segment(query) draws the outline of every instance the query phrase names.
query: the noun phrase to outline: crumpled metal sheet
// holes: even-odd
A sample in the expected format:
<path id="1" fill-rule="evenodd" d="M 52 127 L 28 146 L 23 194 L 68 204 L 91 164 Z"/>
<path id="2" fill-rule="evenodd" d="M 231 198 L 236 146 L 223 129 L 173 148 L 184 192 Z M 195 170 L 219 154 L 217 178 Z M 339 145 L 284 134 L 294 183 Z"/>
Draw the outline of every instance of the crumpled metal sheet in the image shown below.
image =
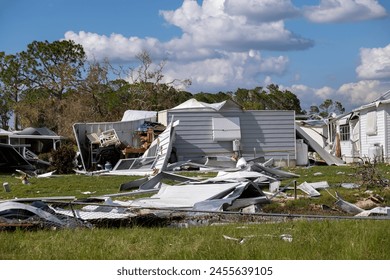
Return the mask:
<path id="1" fill-rule="evenodd" d="M 209 184 L 197 184 L 175 185 L 172 186 L 168 185 L 164 185 L 157 194 L 149 198 L 139 199 L 132 202 L 131 206 L 136 207 L 165 208 L 192 208 L 197 203 L 208 199 L 219 198 L 222 194 L 226 195 L 234 190 L 236 187 L 247 183 L 241 183 L 235 182 L 237 183 Z"/>
<path id="2" fill-rule="evenodd" d="M 341 198 L 337 192 L 336 191 L 336 196 L 338 200 L 337 200 L 335 204 L 339 207 L 344 211 L 350 214 L 358 214 L 364 211 L 364 210 L 353 204 L 346 201 Z"/>
<path id="3" fill-rule="evenodd" d="M 169 208 L 177 208 L 190 209 L 202 211 L 221 211 L 239 209 L 254 204 L 263 203 L 267 203 L 268 199 L 258 186 L 252 182 L 237 182 L 233 183 L 199 184 L 176 185 L 172 186 L 166 185 L 162 187 L 158 193 L 149 198 L 140 199 L 132 201 L 131 205 L 132 207 Z"/>
<path id="4" fill-rule="evenodd" d="M 390 207 L 376 207 L 370 210 L 366 210 L 357 214 L 356 216 L 369 217 L 367 216 L 377 215 L 381 215 L 390 217 Z"/>
<path id="5" fill-rule="evenodd" d="M 66 222 L 58 218 L 54 215 L 40 208 L 36 207 L 30 205 L 17 202 L 4 202 L 0 204 L 0 216 L 9 219 L 18 219 L 22 220 L 27 219 L 25 210 L 30 213 L 37 216 L 42 219 L 51 223 L 56 226 L 64 227 L 66 226 Z"/>
<path id="6" fill-rule="evenodd" d="M 229 194 L 222 198 L 218 198 L 210 199 L 199 202 L 195 204 L 193 208 L 194 210 L 209 211 L 227 211 L 238 210 L 253 204 L 260 204 L 269 203 L 269 199 L 267 197 L 257 185 L 251 182 L 247 182 L 236 187 L 233 192 Z"/>

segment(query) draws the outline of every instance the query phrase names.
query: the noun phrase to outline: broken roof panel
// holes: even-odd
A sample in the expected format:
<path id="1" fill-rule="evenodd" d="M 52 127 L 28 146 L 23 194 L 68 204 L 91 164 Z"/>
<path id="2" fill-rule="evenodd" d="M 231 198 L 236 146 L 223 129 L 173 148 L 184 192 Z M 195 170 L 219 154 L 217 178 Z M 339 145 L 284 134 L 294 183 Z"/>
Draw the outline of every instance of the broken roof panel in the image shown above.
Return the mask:
<path id="1" fill-rule="evenodd" d="M 240 181 L 247 181 L 250 179 L 254 180 L 260 178 L 258 177 L 262 177 L 268 179 L 275 179 L 262 173 L 253 171 L 239 171 L 231 172 L 219 171 L 216 177 L 210 178 L 202 182 L 214 182 L 233 181 L 231 180 Z"/>
<path id="2" fill-rule="evenodd" d="M 170 110 L 170 111 L 179 110 L 208 110 L 219 111 L 223 109 L 235 109 L 242 110 L 242 107 L 233 101 L 231 100 L 227 100 L 222 102 L 216 103 L 209 103 L 201 102 L 197 100 L 194 98 L 192 98 L 177 106 L 171 109 Z"/>
<path id="3" fill-rule="evenodd" d="M 343 161 L 339 158 L 336 157 L 329 153 L 323 148 L 307 133 L 300 127 L 296 125 L 296 130 L 298 135 L 307 141 L 311 148 L 320 155 L 323 160 L 329 165 L 335 165 L 339 166 L 341 165 L 345 165 L 344 161 Z"/>
<path id="4" fill-rule="evenodd" d="M 172 208 L 191 208 L 197 203 L 204 200 L 211 199 L 220 195 L 232 192 L 236 187 L 247 183 L 226 183 L 224 184 L 197 184 L 175 185 L 171 186 L 167 185 L 163 186 L 157 194 L 149 198 L 139 199 L 132 202 L 131 206 L 140 207 Z"/>
<path id="5" fill-rule="evenodd" d="M 261 190 L 257 185 L 251 182 L 247 182 L 241 184 L 235 188 L 232 192 L 224 196 L 216 197 L 201 201 L 195 204 L 193 208 L 194 210 L 211 211 L 230 211 L 239 210 L 243 208 L 251 205 L 268 203 L 269 201 L 265 194 Z"/>
<path id="6" fill-rule="evenodd" d="M 158 193 L 149 198 L 134 200 L 131 204 L 132 207 L 158 208 L 173 208 L 190 209 L 206 211 L 221 211 L 238 209 L 255 204 L 268 202 L 268 199 L 262 191 L 252 182 L 233 182 L 231 183 L 203 184 L 194 184 L 176 185 L 172 186 L 168 185 L 163 185 Z"/>
<path id="7" fill-rule="evenodd" d="M 135 159 L 123 159 L 118 162 L 112 171 L 102 174 L 109 175 L 137 175 L 146 176 L 155 174 L 165 170 L 166 169 L 171 152 L 174 139 L 175 131 L 175 127 L 179 125 L 179 121 L 175 121 L 170 123 L 166 128 L 151 145 L 149 149 L 146 151 L 142 157 Z M 127 161 L 130 164 L 126 164 Z"/>
<path id="8" fill-rule="evenodd" d="M 151 111 L 133 110 L 129 110 L 125 111 L 123 116 L 121 120 L 122 122 L 126 121 L 145 120 L 156 121 L 157 116 L 156 118 L 157 112 L 155 111 Z"/>

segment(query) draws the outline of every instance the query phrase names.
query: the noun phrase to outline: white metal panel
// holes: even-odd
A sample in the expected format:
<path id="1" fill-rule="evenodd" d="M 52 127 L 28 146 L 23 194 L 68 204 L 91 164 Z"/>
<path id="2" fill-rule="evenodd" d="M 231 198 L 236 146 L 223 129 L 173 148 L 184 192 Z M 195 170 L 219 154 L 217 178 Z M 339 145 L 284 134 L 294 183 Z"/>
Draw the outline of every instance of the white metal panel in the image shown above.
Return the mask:
<path id="1" fill-rule="evenodd" d="M 371 111 L 367 113 L 366 118 L 366 133 L 368 136 L 372 136 L 377 135 L 378 131 L 377 130 L 377 111 Z"/>
<path id="2" fill-rule="evenodd" d="M 367 131 L 370 129 L 367 126 L 367 122 L 368 110 L 361 111 L 360 119 L 361 131 L 361 157 L 368 157 L 369 152 L 369 148 L 376 144 L 385 145 L 385 119 L 386 119 L 385 115 L 385 111 L 383 110 L 383 106 L 377 108 L 377 135 L 367 135 Z"/>
<path id="3" fill-rule="evenodd" d="M 387 163 L 388 162 L 390 161 L 390 106 L 388 105 L 386 106 L 385 115 L 386 120 L 385 125 L 385 129 L 384 134 L 385 132 L 385 137 L 384 154 L 384 159 Z"/>
<path id="4" fill-rule="evenodd" d="M 195 203 L 210 199 L 221 193 L 224 193 L 229 190 L 233 191 L 238 186 L 247 184 L 247 182 L 243 183 L 236 183 L 214 184 L 198 184 L 176 185 L 171 186 L 167 185 L 162 186 L 158 193 L 150 198 L 143 198 L 136 200 L 132 202 L 131 206 L 146 207 L 193 207 Z"/>
<path id="5" fill-rule="evenodd" d="M 240 140 L 241 138 L 240 119 L 237 117 L 222 118 L 220 117 L 213 117 L 212 119 L 213 135 L 213 140 L 216 141 L 227 141 Z"/>
<path id="6" fill-rule="evenodd" d="M 231 141 L 213 141 L 213 135 L 212 118 L 239 118 L 240 122 L 241 137 L 240 141 L 242 155 L 248 157 L 263 156 L 267 159 L 272 158 L 276 160 L 285 159 L 295 160 L 295 146 L 296 135 L 295 128 L 295 115 L 294 111 L 251 110 L 247 111 L 238 110 L 219 112 L 213 111 L 209 112 L 201 111 L 168 111 L 168 121 L 172 118 L 180 120 L 180 124 L 176 130 L 176 140 L 174 146 L 176 149 L 179 160 L 198 159 L 207 156 L 231 156 L 233 152 L 233 146 Z"/>

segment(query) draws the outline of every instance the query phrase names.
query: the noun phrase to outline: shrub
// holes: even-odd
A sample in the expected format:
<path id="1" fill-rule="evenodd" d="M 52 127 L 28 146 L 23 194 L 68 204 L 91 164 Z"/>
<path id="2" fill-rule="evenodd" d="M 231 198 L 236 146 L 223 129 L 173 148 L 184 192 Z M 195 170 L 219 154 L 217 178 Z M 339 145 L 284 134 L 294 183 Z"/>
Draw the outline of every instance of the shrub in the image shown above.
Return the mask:
<path id="1" fill-rule="evenodd" d="M 383 177 L 382 175 L 383 173 L 376 159 L 373 161 L 361 159 L 363 163 L 357 167 L 356 172 L 356 177 L 360 179 L 361 183 L 361 185 L 365 187 L 367 189 L 371 187 L 384 187 L 388 186 L 388 180 Z"/>
<path id="2" fill-rule="evenodd" d="M 76 153 L 72 144 L 65 144 L 56 150 L 52 151 L 52 164 L 55 169 L 56 169 L 58 174 L 68 174 L 73 173 L 73 170 L 75 166 L 75 162 L 74 162 L 76 154 Z"/>

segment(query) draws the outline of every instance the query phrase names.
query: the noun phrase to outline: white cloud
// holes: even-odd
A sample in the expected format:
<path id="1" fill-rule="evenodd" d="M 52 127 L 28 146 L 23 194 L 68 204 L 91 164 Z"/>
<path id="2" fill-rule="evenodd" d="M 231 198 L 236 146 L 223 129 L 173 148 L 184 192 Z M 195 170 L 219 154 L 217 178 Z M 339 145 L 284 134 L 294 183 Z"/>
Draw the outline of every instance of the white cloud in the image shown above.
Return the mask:
<path id="1" fill-rule="evenodd" d="M 251 88 L 272 83 L 273 79 L 286 73 L 289 60 L 286 55 L 264 56 L 263 50 L 286 50 L 305 49 L 314 45 L 311 40 L 302 38 L 294 34 L 286 28 L 283 19 L 296 16 L 300 13 L 289 0 L 205 0 L 201 2 L 193 0 L 184 0 L 181 7 L 175 10 L 159 12 L 167 22 L 180 28 L 182 35 L 165 42 L 152 38 L 126 37 L 120 34 L 103 35 L 81 31 L 77 33 L 70 31 L 65 34 L 65 39 L 70 39 L 83 46 L 89 58 L 100 60 L 107 58 L 113 62 L 126 63 L 135 61 L 138 54 L 144 50 L 148 51 L 154 61 L 167 60 L 164 70 L 164 82 L 170 82 L 176 79 L 192 79 L 192 86 L 186 90 L 193 92 L 207 91 L 212 92 L 235 90 L 240 87 Z M 390 45 L 383 48 L 360 49 L 361 63 L 356 69 L 357 74 L 361 81 L 354 83 L 347 83 L 338 88 L 326 87 L 316 88 L 301 84 L 297 84 L 284 88 L 290 90 L 299 97 L 303 109 L 307 109 L 312 105 L 319 105 L 328 98 L 342 103 L 348 110 L 372 101 L 386 91 L 384 80 L 390 79 Z M 305 16 L 314 21 L 321 22 L 336 22 L 367 19 L 381 17 L 387 13 L 375 0 L 321 0 L 320 5 L 304 8 Z M 300 80 L 300 73 L 294 73 L 294 83 Z"/>
<path id="2" fill-rule="evenodd" d="M 384 7 L 379 4 L 376 0 L 322 0 L 318 6 L 311 6 L 305 7 L 304 12 L 305 17 L 311 21 L 320 23 L 335 22 L 349 22 L 365 20 L 378 18 L 386 16 L 386 11 Z"/>
<path id="3" fill-rule="evenodd" d="M 355 83 L 348 83 L 341 86 L 336 92 L 345 99 L 352 105 L 355 107 L 365 104 L 371 103 L 372 102 L 381 96 L 384 92 L 388 90 L 389 85 L 380 81 L 376 80 L 365 80 Z"/>
<path id="4" fill-rule="evenodd" d="M 262 57 L 259 51 L 251 51 L 247 52 L 233 53 L 227 52 L 221 53 L 221 57 L 202 60 L 185 63 L 173 62 L 167 62 L 164 74 L 164 81 L 168 82 L 174 79 L 191 79 L 192 83 L 190 90 L 194 92 L 205 91 L 206 87 L 209 92 L 234 90 L 238 87 L 242 87 L 251 88 L 259 85 L 261 75 L 272 74 L 281 75 L 286 69 L 289 61 L 287 57 L 282 56 L 278 57 Z"/>
<path id="5" fill-rule="evenodd" d="M 371 48 L 373 49 L 366 48 L 362 48 L 360 51 L 361 63 L 356 69 L 357 74 L 359 78 L 364 79 L 390 79 L 390 44 L 383 48 Z"/>
<path id="6" fill-rule="evenodd" d="M 277 20 L 269 22 L 268 20 L 254 22 L 249 19 L 254 16 L 241 8 L 237 13 L 236 10 L 237 6 L 235 1 L 215 0 L 204 0 L 200 6 L 195 0 L 185 0 L 180 8 L 173 11 L 159 11 L 167 22 L 180 28 L 188 38 L 191 38 L 194 46 L 201 47 L 221 48 L 225 50 L 240 51 L 251 49 L 289 50 L 296 49 L 306 49 L 313 45 L 312 41 L 296 35 L 286 29 L 282 20 Z M 277 11 L 279 7 L 278 1 L 268 1 L 267 9 Z M 255 5 L 259 11 L 260 7 L 260 1 L 246 0 Z"/>
<path id="7" fill-rule="evenodd" d="M 328 99 L 332 99 L 331 97 L 334 95 L 335 91 L 335 90 L 330 87 L 326 86 L 319 89 L 315 90 L 314 94 L 318 97 L 324 100 Z"/>
<path id="8" fill-rule="evenodd" d="M 298 8 L 294 7 L 290 0 L 225 0 L 225 8 L 226 12 L 232 15 L 238 15 L 245 16 L 249 20 L 253 22 L 259 22 L 276 21 L 286 19 L 286 18 L 298 16 L 300 13 Z"/>
<path id="9" fill-rule="evenodd" d="M 315 88 L 302 84 L 298 84 L 290 86 L 281 86 L 282 89 L 287 89 L 294 93 L 300 99 L 302 108 L 307 110 L 313 105 L 319 106 L 324 100 L 329 99 L 341 102 L 348 112 L 349 111 L 365 104 L 371 103 L 389 89 L 389 83 L 382 82 L 378 80 L 365 80 L 354 83 L 348 83 L 344 84 L 337 89 L 329 87 Z"/>
<path id="10" fill-rule="evenodd" d="M 259 50 L 297 50 L 306 49 L 314 45 L 310 39 L 303 38 L 286 29 L 283 19 L 285 15 L 290 15 L 296 10 L 288 0 L 283 1 L 271 0 L 245 0 L 247 5 L 237 5 L 242 1 L 232 0 L 205 0 L 200 4 L 194 0 L 184 0 L 181 7 L 175 10 L 159 11 L 167 22 L 180 28 L 182 32 L 182 36 L 163 42 L 155 38 L 125 37 L 121 34 L 101 35 L 94 33 L 82 31 L 76 33 L 72 31 L 65 32 L 65 39 L 70 39 L 82 45 L 90 58 L 100 59 L 107 58 L 114 61 L 133 61 L 136 55 L 143 50 L 148 50 L 154 58 L 160 59 L 194 61 L 201 59 L 208 59 L 217 58 L 220 51 L 244 52 L 250 49 Z M 251 20 L 254 14 L 259 14 L 259 18 L 255 21 Z M 268 14 L 274 19 L 266 18 L 262 19 L 264 14 Z M 247 9 L 253 7 L 255 9 Z"/>
<path id="11" fill-rule="evenodd" d="M 154 56 L 162 57 L 163 53 L 159 50 L 162 50 L 161 44 L 156 38 L 149 38 L 143 39 L 136 37 L 131 37 L 127 38 L 120 34 L 116 34 L 114 33 L 109 36 L 101 35 L 94 33 L 81 31 L 77 33 L 68 30 L 65 34 L 65 40 L 73 40 L 74 42 L 82 45 L 89 59 L 104 60 L 102 59 L 108 58 L 112 61 L 131 61 L 135 60 L 135 57 L 144 50 L 148 50 Z"/>

